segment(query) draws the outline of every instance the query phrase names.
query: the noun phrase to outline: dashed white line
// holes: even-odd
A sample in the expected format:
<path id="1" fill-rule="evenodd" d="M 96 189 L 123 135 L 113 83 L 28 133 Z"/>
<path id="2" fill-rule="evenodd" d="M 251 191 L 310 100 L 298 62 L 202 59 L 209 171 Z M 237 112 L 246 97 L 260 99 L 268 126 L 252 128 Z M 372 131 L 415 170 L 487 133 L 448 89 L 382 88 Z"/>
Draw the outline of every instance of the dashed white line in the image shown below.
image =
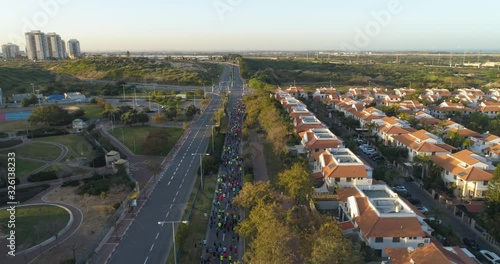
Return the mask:
<path id="1" fill-rule="evenodd" d="M 168 216 L 170 212 L 169 211 L 166 215 L 166 218 L 168 218 Z M 171 206 L 172 206 L 172 205 L 171 204 Z M 170 208 L 171 208 L 171 207 L 170 206 Z"/>
<path id="2" fill-rule="evenodd" d="M 150 253 L 151 252 L 155 244 L 153 243 L 150 249 Z"/>
<path id="3" fill-rule="evenodd" d="M 175 202 L 176 198 L 175 196 L 172 201 L 173 202 Z"/>
<path id="4" fill-rule="evenodd" d="M 144 264 L 147 263 L 148 259 L 148 258 L 147 256 L 144 262 Z"/>
<path id="5" fill-rule="evenodd" d="M 179 185 L 179 189 L 183 186 L 181 185 L 183 184 Z"/>
<path id="6" fill-rule="evenodd" d="M 179 192 L 178 190 L 176 193 L 176 197 L 179 193 Z"/>
<path id="7" fill-rule="evenodd" d="M 169 181 L 168 184 L 169 186 L 171 183 L 171 181 Z"/>
<path id="8" fill-rule="evenodd" d="M 173 205 L 172 203 L 170 206 L 170 210 L 173 206 Z M 167 215 L 168 215 L 168 214 L 167 213 Z"/>
<path id="9" fill-rule="evenodd" d="M 158 232 L 155 238 L 155 240 L 158 238 L 159 234 L 159 232 Z"/>
<path id="10" fill-rule="evenodd" d="M 182 180 L 182 184 L 184 182 L 185 178 L 183 178 Z"/>

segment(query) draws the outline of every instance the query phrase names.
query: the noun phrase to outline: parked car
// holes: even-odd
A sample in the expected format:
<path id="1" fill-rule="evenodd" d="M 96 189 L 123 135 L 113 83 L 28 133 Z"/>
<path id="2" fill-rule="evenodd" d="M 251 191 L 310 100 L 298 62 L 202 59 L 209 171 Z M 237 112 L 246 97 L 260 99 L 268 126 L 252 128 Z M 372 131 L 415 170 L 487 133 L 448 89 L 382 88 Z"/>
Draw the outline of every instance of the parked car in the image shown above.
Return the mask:
<path id="1" fill-rule="evenodd" d="M 437 218 L 433 216 L 428 216 L 427 219 L 428 222 L 433 223 L 437 225 L 441 225 L 442 224 L 442 220 Z"/>
<path id="2" fill-rule="evenodd" d="M 414 205 L 420 205 L 421 203 L 422 202 L 418 199 L 414 198 L 409 197 L 411 198 L 407 198 L 408 201 Z"/>
<path id="3" fill-rule="evenodd" d="M 415 206 L 419 211 L 425 214 L 425 213 L 429 212 L 429 211 L 426 207 L 419 205 L 417 206 Z"/>
<path id="4" fill-rule="evenodd" d="M 402 191 L 407 192 L 407 188 L 406 190 L 405 186 L 400 185 L 396 185 L 391 188 L 395 191 Z"/>
<path id="5" fill-rule="evenodd" d="M 361 139 L 356 139 L 356 142 L 360 145 L 362 145 L 366 143 Z"/>
<path id="6" fill-rule="evenodd" d="M 466 246 L 475 250 L 479 250 L 479 246 L 477 244 L 475 240 L 467 238 L 466 236 L 464 239 L 463 237 L 463 242 Z"/>
<path id="7" fill-rule="evenodd" d="M 411 193 L 410 193 L 406 191 L 396 191 L 396 193 L 402 197 L 407 198 L 408 198 L 412 197 Z"/>
<path id="8" fill-rule="evenodd" d="M 376 154 L 377 152 L 375 149 L 371 148 L 367 148 L 366 150 L 365 148 L 365 153 L 368 155 Z"/>
<path id="9" fill-rule="evenodd" d="M 500 257 L 493 252 L 486 250 L 480 250 L 479 252 L 491 263 L 496 264 L 500 264 Z"/>

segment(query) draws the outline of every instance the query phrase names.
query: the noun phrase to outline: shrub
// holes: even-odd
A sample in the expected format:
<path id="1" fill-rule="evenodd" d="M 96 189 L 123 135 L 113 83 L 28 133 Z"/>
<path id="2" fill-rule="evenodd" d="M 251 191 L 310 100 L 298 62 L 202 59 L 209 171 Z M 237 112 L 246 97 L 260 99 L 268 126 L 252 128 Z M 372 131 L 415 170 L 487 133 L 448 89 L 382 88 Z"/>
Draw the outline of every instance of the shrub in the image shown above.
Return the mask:
<path id="1" fill-rule="evenodd" d="M 103 192 L 108 192 L 110 188 L 111 184 L 111 183 L 110 179 L 102 179 L 100 180 L 94 181 L 90 181 L 84 184 L 78 188 L 77 193 L 81 195 L 87 193 L 87 194 L 96 196 L 101 194 Z"/>
<path id="2" fill-rule="evenodd" d="M 246 174 L 243 179 L 243 182 L 246 183 L 252 183 L 254 181 L 254 177 L 253 174 Z"/>
<path id="3" fill-rule="evenodd" d="M 6 148 L 14 146 L 22 143 L 24 141 L 17 139 L 12 139 L 14 140 L 10 140 L 0 141 L 0 148 Z"/>
<path id="4" fill-rule="evenodd" d="M 61 186 L 63 187 L 67 187 L 69 186 L 73 187 L 78 186 L 80 185 L 80 181 L 78 180 L 72 180 L 64 182 Z"/>
<path id="5" fill-rule="evenodd" d="M 8 134 L 3 132 L 0 132 L 0 138 L 7 138 L 8 136 Z"/>
<path id="6" fill-rule="evenodd" d="M 29 175 L 28 180 L 30 182 L 36 182 L 52 180 L 58 179 L 56 171 L 43 171 L 41 172 L 37 172 L 39 173 Z"/>

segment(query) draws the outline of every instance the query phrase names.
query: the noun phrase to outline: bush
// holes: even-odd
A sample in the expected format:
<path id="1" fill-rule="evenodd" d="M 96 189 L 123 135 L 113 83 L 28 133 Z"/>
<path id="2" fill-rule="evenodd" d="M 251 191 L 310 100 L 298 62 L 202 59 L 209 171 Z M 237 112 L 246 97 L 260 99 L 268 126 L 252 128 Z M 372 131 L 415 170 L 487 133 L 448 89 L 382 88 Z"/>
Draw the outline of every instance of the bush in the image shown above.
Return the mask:
<path id="1" fill-rule="evenodd" d="M 58 179 L 56 171 L 43 171 L 35 174 L 32 174 L 28 176 L 28 181 L 31 182 L 36 182 L 52 180 Z"/>
<path id="2" fill-rule="evenodd" d="M 15 146 L 22 143 L 24 141 L 17 139 L 12 139 L 14 140 L 10 140 L 0 141 L 0 148 L 6 148 L 10 147 Z"/>
<path id="3" fill-rule="evenodd" d="M 99 152 L 96 157 L 95 157 L 90 161 L 89 162 L 88 166 L 91 167 L 97 168 L 102 167 L 106 165 L 105 158 L 105 154 L 101 152 Z"/>
<path id="4" fill-rule="evenodd" d="M 3 132 L 0 132 L 0 138 L 7 138 L 8 136 L 8 134 Z"/>
<path id="5" fill-rule="evenodd" d="M 109 179 L 100 179 L 102 180 L 90 181 L 84 184 L 78 188 L 77 193 L 78 194 L 82 195 L 86 193 L 90 195 L 94 195 L 95 196 L 99 195 L 104 192 L 104 193 L 108 192 L 111 186 L 111 180 Z"/>
<path id="6" fill-rule="evenodd" d="M 114 204 L 113 207 L 116 211 L 121 205 L 121 204 L 122 203 L 118 202 Z"/>
<path id="7" fill-rule="evenodd" d="M 41 129 L 30 131 L 29 135 L 28 133 L 28 138 L 35 138 L 51 136 L 64 135 L 68 134 L 66 130 L 65 129 L 49 128 L 44 128 L 46 129 Z"/>
<path id="8" fill-rule="evenodd" d="M 67 187 L 69 186 L 73 187 L 78 186 L 80 185 L 80 181 L 78 180 L 72 180 L 64 182 L 61 186 L 63 187 Z"/>

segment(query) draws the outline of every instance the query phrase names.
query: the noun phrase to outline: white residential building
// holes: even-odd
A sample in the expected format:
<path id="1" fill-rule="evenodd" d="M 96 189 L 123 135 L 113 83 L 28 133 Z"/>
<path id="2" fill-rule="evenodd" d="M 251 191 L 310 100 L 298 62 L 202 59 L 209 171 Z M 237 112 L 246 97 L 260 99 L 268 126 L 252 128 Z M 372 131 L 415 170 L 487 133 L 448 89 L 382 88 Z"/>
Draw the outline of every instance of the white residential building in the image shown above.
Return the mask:
<path id="1" fill-rule="evenodd" d="M 372 185 L 372 178 L 373 168 L 364 162 L 350 150 L 347 148 L 331 148 L 322 152 L 314 165 L 313 174 L 314 178 L 323 179 L 327 187 L 333 187 L 337 186 L 341 188 L 346 187 L 350 187 L 362 185 Z"/>
<path id="2" fill-rule="evenodd" d="M 2 45 L 2 53 L 4 58 L 7 59 L 12 59 L 16 58 L 20 56 L 19 47 L 20 46 L 10 43 Z"/>
<path id="3" fill-rule="evenodd" d="M 339 209 L 339 217 L 343 223 L 344 220 L 351 221 L 358 230 L 359 238 L 384 258 L 386 255 L 385 249 L 390 248 L 406 248 L 411 247 L 416 248 L 430 243 L 430 232 L 433 230 L 424 222 L 425 216 L 407 201 L 401 198 L 386 185 L 372 185 L 362 186 L 358 185 L 351 188 L 338 189 L 337 192 L 341 201 Z"/>
<path id="4" fill-rule="evenodd" d="M 66 52 L 67 50 L 68 56 L 72 59 L 78 58 L 81 56 L 80 45 L 79 41 L 75 39 L 71 39 L 67 41 L 67 47 Z"/>
<path id="5" fill-rule="evenodd" d="M 47 39 L 46 35 L 42 32 L 38 30 L 34 31 L 28 32 L 25 33 L 26 41 L 26 52 L 28 59 L 33 60 L 44 60 L 50 57 L 49 48 Z"/>

